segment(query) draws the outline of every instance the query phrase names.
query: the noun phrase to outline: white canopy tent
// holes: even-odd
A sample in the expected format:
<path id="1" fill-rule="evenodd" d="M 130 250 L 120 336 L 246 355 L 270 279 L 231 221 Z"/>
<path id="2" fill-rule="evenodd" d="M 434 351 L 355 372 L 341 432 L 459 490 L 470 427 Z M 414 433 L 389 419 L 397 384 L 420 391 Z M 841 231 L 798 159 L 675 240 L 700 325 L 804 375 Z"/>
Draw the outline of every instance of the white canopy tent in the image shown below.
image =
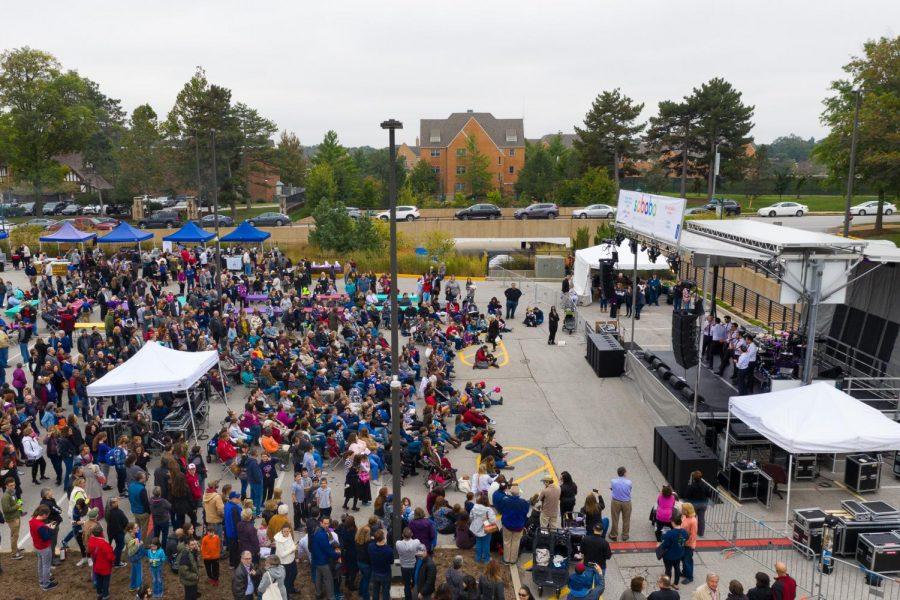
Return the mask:
<path id="1" fill-rule="evenodd" d="M 730 398 L 723 467 L 728 459 L 728 436 L 732 414 L 744 423 L 789 453 L 786 523 L 789 517 L 793 456 L 798 453 L 816 453 L 829 454 L 853 452 L 876 452 L 900 449 L 900 424 L 888 418 L 878 410 L 854 398 L 826 382 L 819 382 L 810 385 L 774 392 Z"/>
<path id="2" fill-rule="evenodd" d="M 613 259 L 613 252 L 618 252 L 618 262 L 614 263 L 613 268 L 617 270 L 635 269 L 635 258 L 631 250 L 629 242 L 625 240 L 616 248 L 614 244 L 602 244 L 576 251 L 573 276 L 573 287 L 580 298 L 590 294 L 591 269 L 598 269 L 601 261 Z M 664 257 L 658 258 L 656 262 L 651 261 L 647 252 L 639 249 L 637 259 L 637 271 L 644 271 L 652 270 L 665 271 L 670 268 Z"/>
<path id="3" fill-rule="evenodd" d="M 194 420 L 194 409 L 189 389 L 211 369 L 218 365 L 219 356 L 217 351 L 189 352 L 175 350 L 161 345 L 154 341 L 149 341 L 132 357 L 87 387 L 88 397 L 116 396 L 150 394 L 166 392 L 185 391 L 187 395 L 195 439 L 197 435 Z"/>

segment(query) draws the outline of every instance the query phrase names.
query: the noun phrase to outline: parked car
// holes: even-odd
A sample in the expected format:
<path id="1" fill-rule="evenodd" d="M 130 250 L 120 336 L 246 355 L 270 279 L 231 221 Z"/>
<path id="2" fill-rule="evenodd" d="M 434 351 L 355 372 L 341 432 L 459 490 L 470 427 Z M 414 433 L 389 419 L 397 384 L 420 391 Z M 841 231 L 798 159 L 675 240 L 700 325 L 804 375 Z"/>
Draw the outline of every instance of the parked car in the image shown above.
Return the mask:
<path id="1" fill-rule="evenodd" d="M 25 210 L 22 205 L 16 204 L 0 204 L 0 209 L 4 217 L 17 217 L 25 215 Z"/>
<path id="2" fill-rule="evenodd" d="M 708 210 L 716 213 L 718 206 L 722 205 L 725 215 L 741 215 L 741 208 L 738 202 L 734 200 L 721 198 L 713 198 L 713 200 L 704 207 Z"/>
<path id="3" fill-rule="evenodd" d="M 584 208 L 572 210 L 572 218 L 586 219 L 587 218 L 606 218 L 610 219 L 615 217 L 616 209 L 605 204 L 593 204 Z"/>
<path id="4" fill-rule="evenodd" d="M 22 212 L 22 216 L 34 216 L 34 212 L 35 204 L 34 202 L 27 202 L 19 205 Z"/>
<path id="5" fill-rule="evenodd" d="M 358 219 L 362 217 L 362 212 L 358 207 L 346 206 L 347 215 L 353 219 Z"/>
<path id="6" fill-rule="evenodd" d="M 462 209 L 455 213 L 456 218 L 462 220 L 477 219 L 481 218 L 486 219 L 497 219 L 501 218 L 501 211 L 497 206 L 487 203 L 473 205 Z"/>
<path id="7" fill-rule="evenodd" d="M 873 215 L 877 215 L 878 211 L 878 200 L 874 201 L 869 201 L 851 207 L 851 214 L 860 216 Z M 884 202 L 882 209 L 882 215 L 892 215 L 896 210 L 896 205 L 887 202 Z"/>
<path id="8" fill-rule="evenodd" d="M 213 226 L 214 228 L 216 221 L 216 214 L 206 214 L 199 220 L 202 227 Z M 220 214 L 218 217 L 218 222 L 219 226 L 225 226 L 227 227 L 235 225 L 233 219 L 229 216 Z"/>
<path id="9" fill-rule="evenodd" d="M 286 214 L 275 212 L 265 212 L 247 220 L 255 226 L 284 226 L 291 223 L 291 218 Z"/>
<path id="10" fill-rule="evenodd" d="M 418 208 L 414 206 L 396 206 L 396 218 L 399 222 L 401 220 L 412 221 L 420 218 L 420 214 Z M 390 211 L 384 211 L 377 214 L 376 218 L 386 221 L 390 219 Z"/>
<path id="11" fill-rule="evenodd" d="M 98 223 L 109 223 L 113 226 L 110 228 L 113 228 L 121 222 L 119 220 L 111 217 L 105 216 L 98 216 L 93 218 L 94 221 Z"/>
<path id="12" fill-rule="evenodd" d="M 81 206 L 75 203 L 71 203 L 66 205 L 61 209 L 59 214 L 66 216 L 75 216 L 80 215 L 82 211 Z"/>
<path id="13" fill-rule="evenodd" d="M 33 218 L 23 223 L 23 226 L 35 227 L 48 228 L 57 222 L 56 220 L 47 218 Z"/>
<path id="14" fill-rule="evenodd" d="M 62 202 L 54 201 L 44 202 L 42 209 L 44 215 L 52 215 L 59 214 L 64 207 L 66 203 Z"/>
<path id="15" fill-rule="evenodd" d="M 537 218 L 554 219 L 559 216 L 559 209 L 557 205 L 553 203 L 536 203 L 528 206 L 528 207 L 516 210 L 513 216 L 517 219 L 533 219 Z"/>
<path id="16" fill-rule="evenodd" d="M 711 214 L 713 211 L 706 206 L 695 207 L 687 208 L 684 213 L 685 216 L 688 216 L 704 214 Z"/>
<path id="17" fill-rule="evenodd" d="M 67 222 L 71 224 L 76 228 L 82 231 L 88 231 L 107 232 L 113 229 L 117 224 L 117 222 L 101 221 L 91 217 L 81 216 L 57 221 L 45 228 L 50 231 L 58 230 L 63 224 Z"/>
<path id="18" fill-rule="evenodd" d="M 771 217 L 780 216 L 796 216 L 800 217 L 809 212 L 808 206 L 793 202 L 787 201 L 776 203 L 767 207 L 760 208 L 757 212 L 759 216 L 767 216 Z"/>
<path id="19" fill-rule="evenodd" d="M 184 223 L 178 211 L 164 210 L 159 210 L 153 212 L 139 222 L 138 226 L 143 229 L 150 228 L 172 228 L 180 226 Z"/>

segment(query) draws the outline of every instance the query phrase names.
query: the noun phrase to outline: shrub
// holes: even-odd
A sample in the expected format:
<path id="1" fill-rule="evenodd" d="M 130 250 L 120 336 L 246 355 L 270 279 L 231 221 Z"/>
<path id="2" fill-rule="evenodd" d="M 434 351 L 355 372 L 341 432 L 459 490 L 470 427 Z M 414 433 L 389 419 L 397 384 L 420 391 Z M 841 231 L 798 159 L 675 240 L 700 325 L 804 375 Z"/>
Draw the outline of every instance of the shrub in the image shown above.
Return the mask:
<path id="1" fill-rule="evenodd" d="M 447 256 L 455 250 L 456 244 L 454 239 L 442 231 L 437 230 L 433 230 L 426 233 L 425 240 L 423 246 L 427 252 L 429 257 L 438 262 L 444 261 Z"/>

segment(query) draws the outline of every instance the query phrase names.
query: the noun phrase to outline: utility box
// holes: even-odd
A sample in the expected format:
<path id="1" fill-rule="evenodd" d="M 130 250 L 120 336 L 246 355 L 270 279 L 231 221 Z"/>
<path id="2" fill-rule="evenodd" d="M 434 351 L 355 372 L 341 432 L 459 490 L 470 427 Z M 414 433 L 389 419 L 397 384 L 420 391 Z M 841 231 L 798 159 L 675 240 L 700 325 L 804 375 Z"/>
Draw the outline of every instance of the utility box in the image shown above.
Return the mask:
<path id="1" fill-rule="evenodd" d="M 535 258 L 535 277 L 539 279 L 562 279 L 565 274 L 565 266 L 564 257 L 549 255 L 537 255 Z"/>

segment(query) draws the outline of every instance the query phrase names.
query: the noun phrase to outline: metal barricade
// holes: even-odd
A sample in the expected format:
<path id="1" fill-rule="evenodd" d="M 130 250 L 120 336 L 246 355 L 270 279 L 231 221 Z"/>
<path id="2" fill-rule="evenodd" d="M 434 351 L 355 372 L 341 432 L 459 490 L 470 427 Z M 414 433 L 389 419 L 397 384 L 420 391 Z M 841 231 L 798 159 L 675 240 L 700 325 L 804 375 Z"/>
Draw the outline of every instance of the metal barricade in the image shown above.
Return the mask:
<path id="1" fill-rule="evenodd" d="M 815 594 L 811 597 L 820 600 L 864 600 L 869 599 L 900 600 L 900 580 L 893 575 L 882 575 L 866 570 L 857 563 L 852 563 L 839 559 L 832 559 L 833 568 L 829 574 L 820 569 L 817 570 Z"/>

